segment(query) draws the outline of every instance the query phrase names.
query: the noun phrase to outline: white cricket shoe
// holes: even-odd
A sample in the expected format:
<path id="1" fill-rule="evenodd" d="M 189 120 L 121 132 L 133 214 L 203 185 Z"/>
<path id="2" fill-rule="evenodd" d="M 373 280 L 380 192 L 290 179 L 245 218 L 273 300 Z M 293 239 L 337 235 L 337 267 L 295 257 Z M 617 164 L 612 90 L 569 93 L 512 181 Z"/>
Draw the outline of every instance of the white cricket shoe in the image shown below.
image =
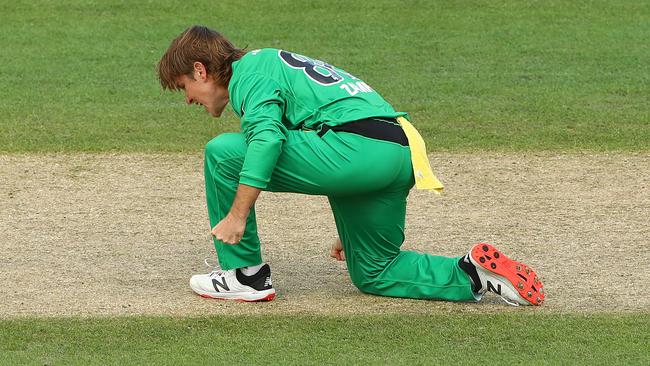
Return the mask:
<path id="1" fill-rule="evenodd" d="M 192 276 L 189 283 L 192 290 L 202 297 L 209 298 L 250 302 L 263 301 L 272 301 L 275 297 L 275 291 L 272 286 L 270 268 L 268 264 L 264 264 L 257 273 L 247 276 L 242 273 L 241 269 L 223 270 L 216 268 L 210 274 L 196 275 Z"/>
<path id="2" fill-rule="evenodd" d="M 479 299 L 485 292 L 490 291 L 495 293 L 500 296 L 504 301 L 513 306 L 526 305 L 541 305 L 545 298 L 544 289 L 542 283 L 533 269 L 523 263 L 512 260 L 491 245 L 486 243 L 477 243 L 463 259 L 465 261 L 469 260 L 474 266 L 480 280 L 481 284 L 478 294 Z"/>

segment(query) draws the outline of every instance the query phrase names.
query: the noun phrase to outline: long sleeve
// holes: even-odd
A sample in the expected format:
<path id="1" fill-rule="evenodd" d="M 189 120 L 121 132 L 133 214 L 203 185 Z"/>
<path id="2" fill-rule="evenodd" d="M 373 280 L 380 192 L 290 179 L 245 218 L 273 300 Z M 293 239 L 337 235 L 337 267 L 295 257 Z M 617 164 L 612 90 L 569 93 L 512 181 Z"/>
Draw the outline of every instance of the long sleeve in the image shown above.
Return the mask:
<path id="1" fill-rule="evenodd" d="M 285 105 L 279 86 L 275 81 L 260 74 L 251 74 L 239 80 L 231 98 L 234 107 L 241 117 L 241 128 L 248 144 L 245 160 L 240 175 L 240 183 L 262 189 L 266 188 L 282 149 L 283 144 L 286 139 L 287 129 L 281 122 Z"/>

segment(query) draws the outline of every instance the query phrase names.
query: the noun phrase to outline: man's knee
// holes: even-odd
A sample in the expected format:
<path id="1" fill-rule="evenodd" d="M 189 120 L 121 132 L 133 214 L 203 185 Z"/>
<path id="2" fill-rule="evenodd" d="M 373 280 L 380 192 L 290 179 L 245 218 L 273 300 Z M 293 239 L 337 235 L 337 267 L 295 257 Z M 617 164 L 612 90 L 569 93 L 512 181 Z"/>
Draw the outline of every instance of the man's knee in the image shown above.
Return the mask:
<path id="1" fill-rule="evenodd" d="M 218 161 L 238 156 L 244 155 L 247 147 L 244 137 L 241 133 L 224 133 L 217 136 L 208 142 L 205 147 L 205 156 L 210 157 Z"/>
<path id="2" fill-rule="evenodd" d="M 366 294 L 378 295 L 382 295 L 382 290 L 380 287 L 381 282 L 377 281 L 374 279 L 369 280 L 367 279 L 364 281 L 353 281 L 353 283 L 357 289 Z"/>
<path id="3" fill-rule="evenodd" d="M 378 288 L 381 282 L 379 278 L 382 273 L 390 262 L 383 263 L 383 260 L 382 263 L 375 263 L 371 266 L 365 266 L 356 268 L 352 271 L 348 271 L 352 282 L 362 293 L 377 294 L 382 291 Z"/>

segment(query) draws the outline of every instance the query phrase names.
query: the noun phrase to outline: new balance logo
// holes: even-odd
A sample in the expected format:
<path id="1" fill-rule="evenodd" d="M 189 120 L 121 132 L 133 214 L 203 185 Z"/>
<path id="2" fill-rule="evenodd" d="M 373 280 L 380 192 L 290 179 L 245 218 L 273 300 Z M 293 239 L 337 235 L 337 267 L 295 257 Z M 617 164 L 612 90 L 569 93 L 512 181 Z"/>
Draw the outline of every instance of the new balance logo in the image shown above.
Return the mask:
<path id="1" fill-rule="evenodd" d="M 226 282 L 225 277 L 221 277 L 221 280 L 224 282 L 219 282 L 217 279 L 213 278 L 212 277 L 212 282 L 214 289 L 218 292 L 220 292 L 219 286 L 220 287 L 225 291 L 230 291 L 230 290 Z"/>
<path id="2" fill-rule="evenodd" d="M 264 285 L 264 287 L 268 287 L 273 285 L 272 284 L 271 277 L 267 277 L 265 280 Z"/>
<path id="3" fill-rule="evenodd" d="M 497 288 L 494 287 L 492 283 L 493 282 L 487 281 L 487 291 L 491 291 L 499 295 L 501 295 L 501 288 L 502 290 L 501 284 L 497 283 Z"/>

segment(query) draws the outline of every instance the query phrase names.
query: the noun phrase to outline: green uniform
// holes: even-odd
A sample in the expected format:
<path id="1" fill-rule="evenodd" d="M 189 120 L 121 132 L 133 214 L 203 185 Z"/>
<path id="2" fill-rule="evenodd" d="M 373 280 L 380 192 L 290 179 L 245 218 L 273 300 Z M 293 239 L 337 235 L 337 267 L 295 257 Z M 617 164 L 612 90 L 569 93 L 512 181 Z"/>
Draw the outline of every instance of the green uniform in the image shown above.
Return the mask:
<path id="1" fill-rule="evenodd" d="M 444 257 L 399 250 L 404 238 L 406 199 L 414 182 L 409 148 L 393 142 L 369 138 L 353 133 L 329 131 L 320 137 L 316 132 L 325 124 L 332 126 L 371 117 L 394 117 L 406 115 L 396 111 L 375 91 L 362 81 L 342 70 L 317 60 L 277 49 L 263 49 L 249 52 L 240 60 L 233 63 L 233 73 L 228 87 L 231 106 L 241 120 L 242 133 L 221 134 L 207 144 L 205 156 L 206 193 L 211 226 L 215 225 L 229 212 L 239 183 L 274 192 L 290 192 L 328 196 L 331 205 L 352 281 L 361 291 L 385 296 L 466 301 L 474 299 L 469 278 L 458 266 L 458 258 Z M 254 208 L 248 218 L 244 235 L 239 245 L 228 245 L 214 240 L 221 267 L 226 270 L 262 263 Z"/>

